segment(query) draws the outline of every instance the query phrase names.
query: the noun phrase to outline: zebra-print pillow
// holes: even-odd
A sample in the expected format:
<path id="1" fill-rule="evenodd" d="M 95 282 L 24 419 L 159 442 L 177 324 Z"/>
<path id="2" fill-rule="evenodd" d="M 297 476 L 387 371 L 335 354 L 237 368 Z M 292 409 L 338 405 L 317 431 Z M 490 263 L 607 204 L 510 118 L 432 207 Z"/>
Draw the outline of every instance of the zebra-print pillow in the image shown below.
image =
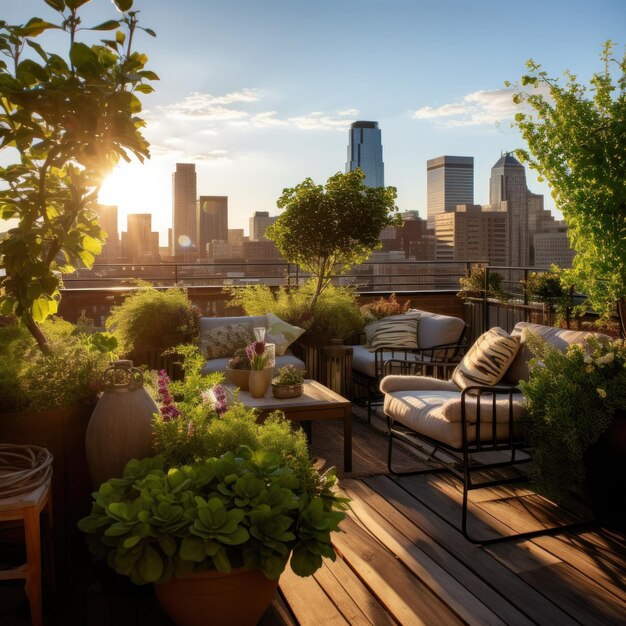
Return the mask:
<path id="1" fill-rule="evenodd" d="M 370 350 L 374 350 L 381 347 L 391 347 L 407 349 L 416 349 L 418 345 L 417 339 L 418 319 L 411 319 L 405 320 L 395 319 L 393 320 L 384 320 L 377 322 L 369 343 Z"/>
<path id="2" fill-rule="evenodd" d="M 511 336 L 501 328 L 494 327 L 479 337 L 452 374 L 452 380 L 462 389 L 473 385 L 492 386 L 498 383 L 504 375 L 517 353 L 520 345 L 520 338 Z"/>

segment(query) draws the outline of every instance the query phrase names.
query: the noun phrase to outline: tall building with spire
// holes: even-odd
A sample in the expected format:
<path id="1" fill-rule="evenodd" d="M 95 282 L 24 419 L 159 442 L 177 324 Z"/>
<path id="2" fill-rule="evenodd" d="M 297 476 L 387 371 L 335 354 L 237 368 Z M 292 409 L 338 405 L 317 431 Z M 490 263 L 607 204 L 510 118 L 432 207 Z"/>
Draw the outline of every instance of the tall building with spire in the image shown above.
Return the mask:
<path id="1" fill-rule="evenodd" d="M 384 166 L 382 152 L 381 130 L 379 129 L 378 122 L 372 121 L 358 121 L 351 124 L 347 152 L 346 173 L 360 167 L 365 175 L 364 183 L 371 187 L 384 187 Z"/>
<path id="2" fill-rule="evenodd" d="M 197 255 L 197 207 L 196 198 L 197 180 L 195 168 L 195 164 L 177 163 L 176 170 L 172 175 L 172 255 L 188 257 Z"/>
<path id="3" fill-rule="evenodd" d="M 458 205 L 472 205 L 474 201 L 474 157 L 454 156 L 445 155 L 427 161 L 427 224 L 428 228 L 434 229 L 437 215 L 455 210 Z"/>
<path id="4" fill-rule="evenodd" d="M 529 265 L 529 197 L 531 193 L 526 186 L 525 167 L 509 153 L 504 153 L 491 169 L 490 186 L 490 209 L 498 211 L 506 211 L 508 216 L 507 221 L 507 265 L 516 267 Z"/>

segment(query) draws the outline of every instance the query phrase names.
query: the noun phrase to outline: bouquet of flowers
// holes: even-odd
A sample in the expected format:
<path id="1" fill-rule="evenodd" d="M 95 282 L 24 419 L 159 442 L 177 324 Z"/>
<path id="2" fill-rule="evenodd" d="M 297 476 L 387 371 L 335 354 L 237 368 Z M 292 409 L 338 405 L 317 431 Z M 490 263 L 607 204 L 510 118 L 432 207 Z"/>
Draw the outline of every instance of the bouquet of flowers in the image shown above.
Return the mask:
<path id="1" fill-rule="evenodd" d="M 264 341 L 255 341 L 246 347 L 246 354 L 250 362 L 251 370 L 262 370 L 269 364 L 270 358 L 270 354 L 266 350 L 266 345 Z"/>

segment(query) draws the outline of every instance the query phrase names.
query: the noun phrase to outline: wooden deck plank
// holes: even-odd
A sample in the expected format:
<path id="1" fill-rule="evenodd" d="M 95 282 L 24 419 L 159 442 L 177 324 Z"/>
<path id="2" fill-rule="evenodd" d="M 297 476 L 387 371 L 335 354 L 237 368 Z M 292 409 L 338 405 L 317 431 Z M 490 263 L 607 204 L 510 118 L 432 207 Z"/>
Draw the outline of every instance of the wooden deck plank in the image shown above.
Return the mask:
<path id="1" fill-rule="evenodd" d="M 340 557 L 335 561 L 325 560 L 324 564 L 314 576 L 349 623 L 354 626 L 365 625 L 393 626 L 395 623 L 389 615 L 380 605 L 377 600 Z"/>
<path id="2" fill-rule="evenodd" d="M 449 570 L 454 570 L 458 562 L 442 549 L 435 555 L 430 547 L 435 545 L 428 536 L 377 494 L 361 482 L 343 480 L 342 485 L 352 499 L 351 509 L 376 537 L 410 569 L 466 623 L 479 625 L 512 623 L 529 625 L 533 623 L 462 566 L 456 568 L 456 575 L 461 569 L 463 584 Z M 446 568 L 439 564 L 439 560 L 445 561 Z M 487 596 L 483 601 L 478 595 Z M 469 590 L 463 583 L 469 583 Z"/>
<path id="3" fill-rule="evenodd" d="M 341 626 L 349 624 L 326 594 L 314 577 L 299 577 L 287 566 L 280 578 L 279 589 L 295 618 L 300 626 Z"/>
<path id="4" fill-rule="evenodd" d="M 588 623 L 595 614 L 599 624 L 605 623 L 604 616 L 608 615 L 609 624 L 612 618 L 621 614 L 622 601 L 606 590 L 600 585 L 586 577 L 566 563 L 561 561 L 529 539 L 516 542 L 510 542 L 488 546 L 486 550 L 512 571 L 519 573 L 521 578 L 528 581 L 536 590 L 549 598 L 564 611 L 577 620 L 584 616 L 583 623 Z M 533 521 L 524 518 L 525 507 L 509 502 L 509 508 L 499 507 L 500 521 L 516 533 L 542 522 L 536 509 L 532 510 Z M 430 479 L 437 484 L 440 493 L 448 497 L 460 508 L 461 504 L 461 494 L 456 480 L 449 476 L 439 475 Z M 520 563 L 530 559 L 536 561 L 539 566 L 530 568 L 520 568 Z M 543 584 L 538 581 L 551 577 L 547 572 L 559 572 L 559 581 L 553 576 L 550 580 L 552 584 Z M 579 605 L 579 597 L 583 598 L 587 605 L 596 608 L 583 611 Z M 485 501 L 476 505 L 473 510 L 485 511 Z M 429 489 L 424 497 L 429 498 L 434 492 Z M 548 564 L 553 558 L 555 562 Z"/>
<path id="5" fill-rule="evenodd" d="M 407 478 L 397 481 L 381 476 L 366 479 L 363 481 L 374 489 L 438 543 L 451 553 L 479 578 L 488 584 L 537 624 L 555 625 L 564 626 L 578 623 L 557 606 L 501 564 L 485 551 L 469 542 L 456 530 L 421 502 L 410 492 L 412 479 Z M 417 484 L 418 489 L 425 489 L 424 485 Z M 454 518 L 459 517 L 458 510 Z"/>
<path id="6" fill-rule="evenodd" d="M 341 556 L 375 594 L 381 603 L 399 624 L 423 625 L 441 624 L 452 625 L 461 623 L 454 613 L 443 603 L 431 593 L 429 589 L 407 569 L 374 538 L 366 532 L 348 516 L 341 526 L 347 532 L 337 534 L 332 540 Z"/>

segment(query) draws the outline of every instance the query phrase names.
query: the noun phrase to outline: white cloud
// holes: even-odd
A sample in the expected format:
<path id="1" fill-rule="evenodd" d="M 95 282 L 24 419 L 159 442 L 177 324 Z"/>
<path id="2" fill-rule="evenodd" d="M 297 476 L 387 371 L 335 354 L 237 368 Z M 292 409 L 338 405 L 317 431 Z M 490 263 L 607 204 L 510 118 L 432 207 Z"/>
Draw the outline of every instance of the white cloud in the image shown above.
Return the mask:
<path id="1" fill-rule="evenodd" d="M 513 101 L 513 95 L 517 90 L 511 87 L 493 90 L 481 90 L 473 92 L 463 97 L 460 102 L 448 103 L 435 108 L 426 106 L 413 112 L 413 119 L 430 119 L 439 120 L 442 125 L 452 127 L 483 125 L 494 124 L 512 118 L 517 112 L 529 110 L 523 105 L 516 105 Z M 547 89 L 539 87 L 538 94 L 547 95 Z"/>
<path id="2" fill-rule="evenodd" d="M 348 109 L 343 111 L 339 111 L 337 114 L 338 116 L 347 117 L 354 117 L 358 116 L 360 112 L 358 109 L 352 108 L 353 109 Z"/>

